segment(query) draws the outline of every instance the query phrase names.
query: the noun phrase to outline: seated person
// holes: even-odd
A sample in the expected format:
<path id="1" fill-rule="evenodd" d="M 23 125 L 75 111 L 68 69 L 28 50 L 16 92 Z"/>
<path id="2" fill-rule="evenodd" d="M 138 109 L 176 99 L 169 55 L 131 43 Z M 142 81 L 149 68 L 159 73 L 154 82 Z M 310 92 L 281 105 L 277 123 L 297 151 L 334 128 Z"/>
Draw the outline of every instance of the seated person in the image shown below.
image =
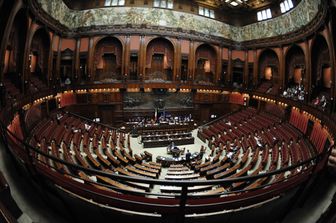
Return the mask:
<path id="1" fill-rule="evenodd" d="M 57 113 L 56 116 L 57 120 L 58 120 L 62 119 L 63 115 L 59 113 Z"/>
<path id="2" fill-rule="evenodd" d="M 174 158 L 175 157 L 178 157 L 180 154 L 181 150 L 176 146 L 175 145 L 173 141 L 170 145 L 169 147 L 168 145 L 167 152 L 168 154 L 172 154 Z"/>
<path id="3" fill-rule="evenodd" d="M 323 109 L 326 108 L 327 102 L 326 97 L 323 95 L 321 98 L 320 104 Z"/>
<path id="4" fill-rule="evenodd" d="M 72 125 L 71 129 L 73 133 L 76 133 L 80 131 L 77 129 Z"/>
<path id="5" fill-rule="evenodd" d="M 87 131 L 92 127 L 90 125 L 85 123 L 84 127 L 85 125 L 85 130 Z"/>
<path id="6" fill-rule="evenodd" d="M 209 154 L 205 157 L 205 162 L 207 162 L 211 160 L 211 158 Z"/>
<path id="7" fill-rule="evenodd" d="M 185 152 L 185 148 L 186 150 L 185 146 L 184 148 L 180 150 L 180 153 L 182 156 Z"/>
<path id="8" fill-rule="evenodd" d="M 235 152 L 239 149 L 239 147 L 235 145 L 236 146 L 231 147 L 231 150 Z"/>
<path id="9" fill-rule="evenodd" d="M 71 81 L 69 77 L 68 76 L 65 80 L 64 84 L 67 86 L 69 86 L 71 83 Z"/>
<path id="10" fill-rule="evenodd" d="M 288 95 L 287 91 L 284 91 L 283 94 L 284 97 L 287 97 Z"/>
<path id="11" fill-rule="evenodd" d="M 229 152 L 226 156 L 231 160 L 233 156 L 234 153 L 233 152 Z"/>
<path id="12" fill-rule="evenodd" d="M 279 142 L 279 138 L 278 140 L 277 138 L 273 136 L 272 141 L 273 139 L 273 146 L 277 144 Z"/>
<path id="13" fill-rule="evenodd" d="M 320 100 L 318 96 L 315 100 L 314 98 L 313 104 L 314 106 L 318 106 L 320 104 Z"/>
<path id="14" fill-rule="evenodd" d="M 173 148 L 172 144 L 173 146 L 173 142 L 171 143 L 167 146 L 167 154 L 170 154 L 171 152 L 172 147 Z"/>
<path id="15" fill-rule="evenodd" d="M 255 136 L 254 137 L 255 141 L 256 139 L 257 146 L 262 147 L 263 147 L 263 141 L 261 137 L 257 135 Z"/>

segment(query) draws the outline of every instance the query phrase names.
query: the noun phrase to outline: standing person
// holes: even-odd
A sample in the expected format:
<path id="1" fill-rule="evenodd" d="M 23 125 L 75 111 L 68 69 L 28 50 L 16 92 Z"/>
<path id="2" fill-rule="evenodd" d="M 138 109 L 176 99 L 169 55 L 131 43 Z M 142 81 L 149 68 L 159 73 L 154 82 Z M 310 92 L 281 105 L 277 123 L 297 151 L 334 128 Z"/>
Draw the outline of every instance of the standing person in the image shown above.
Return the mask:
<path id="1" fill-rule="evenodd" d="M 191 154 L 189 150 L 187 150 L 187 152 L 185 156 L 186 160 L 186 162 L 190 162 Z"/>
<path id="2" fill-rule="evenodd" d="M 203 156 L 205 152 L 205 148 L 202 146 L 200 150 L 200 159 L 203 159 Z"/>

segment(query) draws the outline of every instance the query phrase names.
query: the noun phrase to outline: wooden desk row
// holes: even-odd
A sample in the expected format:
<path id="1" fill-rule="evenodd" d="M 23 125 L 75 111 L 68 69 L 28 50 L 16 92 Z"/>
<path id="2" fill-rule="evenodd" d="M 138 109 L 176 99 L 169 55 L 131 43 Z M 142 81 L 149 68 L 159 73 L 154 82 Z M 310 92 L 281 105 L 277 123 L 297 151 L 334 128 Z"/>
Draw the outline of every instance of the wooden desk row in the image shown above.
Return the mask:
<path id="1" fill-rule="evenodd" d="M 175 145 L 185 145 L 194 144 L 194 137 L 189 137 L 190 136 L 183 138 L 184 137 L 178 138 L 171 138 L 161 139 L 147 140 L 143 141 L 143 144 L 144 148 L 160 147 L 164 147 L 170 145 L 173 141 Z"/>

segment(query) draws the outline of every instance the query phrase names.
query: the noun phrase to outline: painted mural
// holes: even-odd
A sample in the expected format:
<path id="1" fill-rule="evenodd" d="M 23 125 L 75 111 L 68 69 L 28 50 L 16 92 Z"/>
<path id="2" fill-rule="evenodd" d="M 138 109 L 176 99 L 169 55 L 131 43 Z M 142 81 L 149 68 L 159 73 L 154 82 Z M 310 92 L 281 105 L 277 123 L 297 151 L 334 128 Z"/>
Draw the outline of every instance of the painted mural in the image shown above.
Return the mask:
<path id="1" fill-rule="evenodd" d="M 206 34 L 220 37 L 240 42 L 282 35 L 297 30 L 301 27 L 308 24 L 317 14 L 321 0 L 303 0 L 291 11 L 283 15 L 270 20 L 260 22 L 240 27 L 229 25 L 215 20 L 192 14 L 163 9 L 153 8 L 127 7 L 110 7 L 84 10 L 78 11 L 69 9 L 62 0 L 37 0 L 41 7 L 56 20 L 57 20 L 63 25 L 71 29 L 83 27 L 133 24 L 138 25 L 145 24 L 149 26 L 164 26 L 174 28 L 180 28 L 184 30 L 191 30 Z"/>

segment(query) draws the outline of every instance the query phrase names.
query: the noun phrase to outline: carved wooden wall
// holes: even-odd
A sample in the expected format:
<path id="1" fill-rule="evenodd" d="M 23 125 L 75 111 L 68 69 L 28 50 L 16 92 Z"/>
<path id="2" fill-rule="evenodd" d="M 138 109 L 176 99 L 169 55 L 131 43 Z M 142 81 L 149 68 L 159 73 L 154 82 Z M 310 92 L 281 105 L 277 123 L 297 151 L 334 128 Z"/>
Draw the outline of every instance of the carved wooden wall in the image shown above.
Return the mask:
<path id="1" fill-rule="evenodd" d="M 35 75 L 40 79 L 46 82 L 47 81 L 48 67 L 48 63 L 50 44 L 50 37 L 46 30 L 44 28 L 40 28 L 40 29 L 36 31 L 33 37 L 33 38 L 30 49 L 31 49 L 30 54 L 31 59 L 32 59 L 30 64 L 31 68 L 31 74 Z"/>
<path id="2" fill-rule="evenodd" d="M 304 53 L 300 47 L 296 45 L 293 45 L 288 51 L 286 57 L 285 78 L 285 82 L 288 87 L 288 85 L 299 84 L 295 80 L 296 75 L 298 75 L 297 72 L 301 72 L 302 84 L 304 79 L 305 79 L 305 71 L 306 67 L 305 62 L 305 58 Z M 297 69 L 301 69 L 302 70 L 297 70 Z"/>
<path id="3" fill-rule="evenodd" d="M 260 80 L 265 79 L 265 71 L 268 72 L 267 68 L 271 68 L 272 75 L 271 79 L 274 84 L 278 84 L 280 83 L 279 76 L 279 72 L 280 68 L 279 63 L 279 59 L 277 55 L 274 51 L 270 49 L 266 49 L 266 50 L 262 52 L 259 58 L 259 69 L 258 71 Z"/>
<path id="4" fill-rule="evenodd" d="M 174 46 L 169 40 L 161 38 L 157 38 L 149 42 L 146 52 L 146 70 L 145 79 L 150 80 L 156 79 L 160 80 L 172 80 L 172 78 L 174 67 Z"/>
<path id="5" fill-rule="evenodd" d="M 202 83 L 203 82 L 213 82 L 215 81 L 216 67 L 216 52 L 213 47 L 207 44 L 202 44 L 196 49 L 195 58 L 195 68 L 196 68 L 194 81 Z"/>
<path id="6" fill-rule="evenodd" d="M 110 79 L 114 79 L 121 80 L 121 73 L 122 59 L 123 61 L 122 54 L 123 50 L 122 45 L 118 39 L 114 38 L 107 37 L 102 39 L 97 43 L 94 54 L 94 67 L 95 75 L 94 79 L 97 80 Z"/>

